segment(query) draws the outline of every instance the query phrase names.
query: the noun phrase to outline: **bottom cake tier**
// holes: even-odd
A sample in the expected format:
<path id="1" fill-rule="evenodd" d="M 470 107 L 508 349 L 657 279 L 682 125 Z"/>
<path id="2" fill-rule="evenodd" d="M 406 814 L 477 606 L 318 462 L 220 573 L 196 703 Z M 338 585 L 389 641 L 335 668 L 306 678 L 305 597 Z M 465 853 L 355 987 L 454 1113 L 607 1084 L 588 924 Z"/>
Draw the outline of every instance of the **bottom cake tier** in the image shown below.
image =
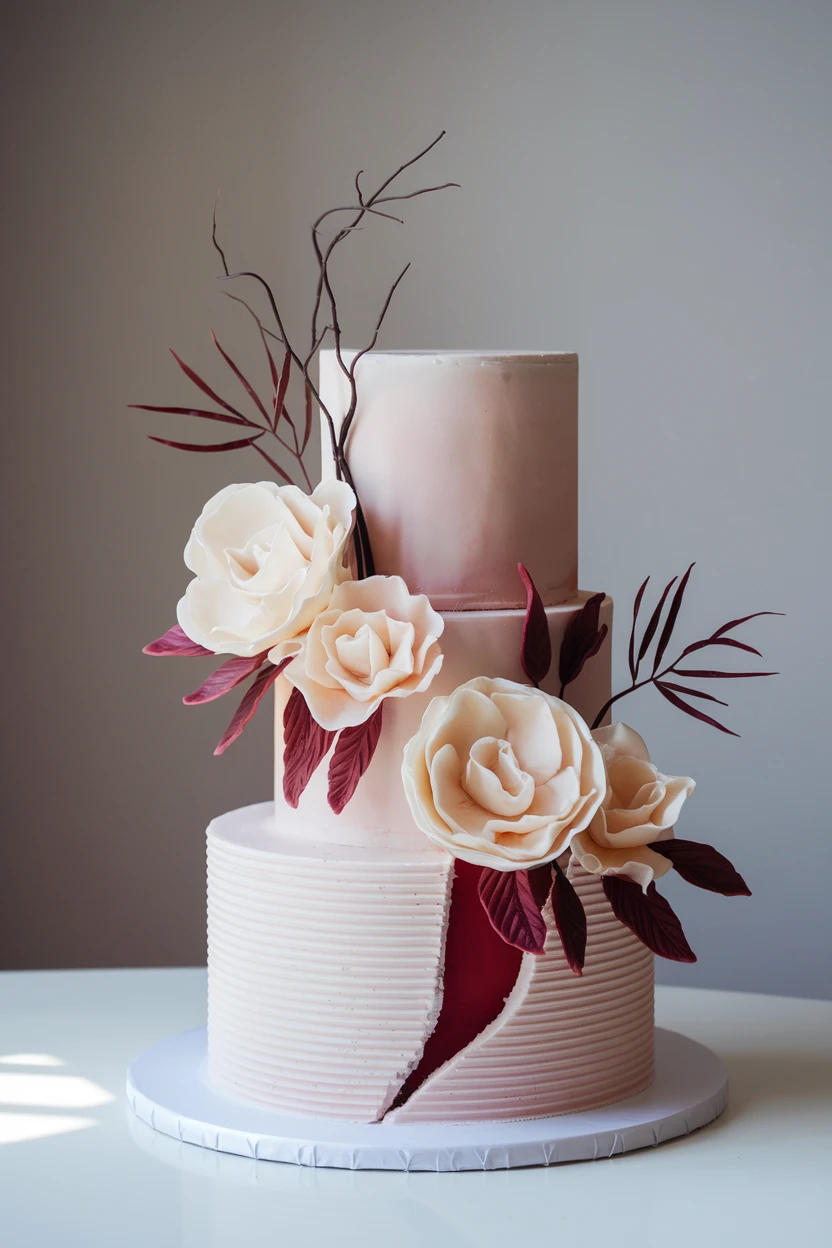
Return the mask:
<path id="1" fill-rule="evenodd" d="M 566 963 L 549 906 L 543 911 L 549 929 L 544 956 L 524 955 L 500 1011 L 476 1036 L 418 1081 L 426 1043 L 453 1004 L 443 978 L 454 872 L 453 859 L 426 841 L 422 851 L 319 844 L 275 830 L 274 805 L 266 803 L 231 812 L 213 821 L 208 830 L 208 1076 L 215 1087 L 226 1094 L 285 1113 L 359 1122 L 461 1122 L 527 1119 L 581 1111 L 619 1101 L 646 1088 L 653 1078 L 653 956 L 612 914 L 598 880 L 572 863 L 568 873 L 582 900 L 589 922 L 584 975 L 576 977 Z M 478 949 L 470 948 L 471 966 L 477 966 Z"/>

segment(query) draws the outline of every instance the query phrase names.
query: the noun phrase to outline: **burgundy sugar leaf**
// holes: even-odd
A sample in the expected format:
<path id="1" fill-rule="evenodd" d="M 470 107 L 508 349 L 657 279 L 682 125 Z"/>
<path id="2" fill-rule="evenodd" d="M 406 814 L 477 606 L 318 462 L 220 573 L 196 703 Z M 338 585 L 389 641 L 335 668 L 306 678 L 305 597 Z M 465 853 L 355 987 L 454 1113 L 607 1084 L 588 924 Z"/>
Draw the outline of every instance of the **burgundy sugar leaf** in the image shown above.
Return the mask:
<path id="1" fill-rule="evenodd" d="M 234 361 L 222 347 L 212 329 L 210 335 L 218 351 L 228 366 L 240 382 L 266 421 L 270 424 L 267 412 L 258 394 Z"/>
<path id="2" fill-rule="evenodd" d="M 656 686 L 663 697 L 678 709 L 695 718 L 716 728 L 727 735 L 739 736 L 739 734 L 728 728 L 699 709 L 688 704 L 667 686 L 657 681 Z"/>
<path id="3" fill-rule="evenodd" d="M 629 642 L 629 649 L 628 656 L 629 668 L 632 680 L 635 682 L 637 674 L 637 666 L 635 658 L 635 647 L 636 627 L 640 608 L 643 597 L 650 579 L 649 575 L 641 585 L 636 595 L 633 607 L 633 617 Z"/>
<path id="4" fill-rule="evenodd" d="M 205 409 L 200 409 L 183 407 L 137 404 L 131 404 L 127 406 L 131 409 L 158 413 L 189 416 L 238 425 L 247 425 L 252 423 L 243 418 L 221 412 L 216 412 Z"/>
<path id="5" fill-rule="evenodd" d="M 193 383 L 215 403 L 229 413 L 245 420 L 243 414 L 226 402 L 192 369 L 178 356 L 176 352 L 170 349 L 173 356 L 180 368 Z"/>
<path id="6" fill-rule="evenodd" d="M 292 359 L 291 352 L 286 350 L 280 377 L 275 386 L 273 428 L 276 430 L 284 405 L 290 379 Z"/>
<path id="7" fill-rule="evenodd" d="M 602 592 L 590 597 L 568 623 L 564 634 L 559 657 L 559 677 L 562 690 L 579 676 L 586 662 L 598 652 L 607 634 L 607 626 L 603 624 L 599 630 L 600 609 L 605 596 Z"/>
<path id="8" fill-rule="evenodd" d="M 313 774 L 329 750 L 336 734 L 323 728 L 314 720 L 299 689 L 293 688 L 284 712 L 284 771 L 283 786 L 284 798 L 291 807 L 297 808 L 300 798 Z"/>
<path id="9" fill-rule="evenodd" d="M 551 891 L 555 866 L 554 862 L 530 869 L 526 872 L 534 899 L 538 909 L 542 911 L 549 897 Z"/>
<path id="10" fill-rule="evenodd" d="M 728 703 L 706 692 L 701 691 L 669 681 L 662 681 L 656 680 L 656 684 L 659 689 L 666 688 L 685 695 L 716 703 L 727 708 Z"/>
<path id="11" fill-rule="evenodd" d="M 262 432 L 246 438 L 215 444 L 199 444 L 183 443 L 149 435 L 149 439 L 162 445 L 181 450 L 212 453 L 237 450 L 253 445 L 267 431 L 263 430 Z"/>
<path id="12" fill-rule="evenodd" d="M 527 873 L 523 870 L 511 871 L 499 871 L 489 868 L 483 868 L 479 881 L 478 889 L 481 902 L 493 927 L 507 944 L 526 952 L 541 956 L 544 952 L 547 928 L 534 897 Z"/>
<path id="13" fill-rule="evenodd" d="M 377 746 L 382 726 L 383 702 L 371 717 L 362 724 L 341 731 L 330 763 L 328 775 L 328 804 L 335 814 L 339 815 L 352 797 L 361 778 L 369 766 Z"/>
<path id="14" fill-rule="evenodd" d="M 652 844 L 648 847 L 668 859 L 679 874 L 688 882 L 698 887 L 727 896 L 751 896 L 751 892 L 743 878 L 728 859 L 710 845 L 687 840 L 669 839 Z"/>
<path id="15" fill-rule="evenodd" d="M 670 960 L 681 962 L 695 962 L 696 958 L 687 941 L 678 918 L 665 898 L 658 893 L 654 883 L 649 883 L 646 895 L 638 884 L 621 877 L 603 876 L 602 880 L 604 891 L 617 919 L 626 926 L 654 953 Z"/>
<path id="16" fill-rule="evenodd" d="M 780 612 L 766 611 L 761 611 L 730 621 L 714 632 L 713 637 L 717 638 L 722 636 L 727 632 L 753 619 L 765 616 L 781 616 L 785 613 Z"/>
<path id="17" fill-rule="evenodd" d="M 777 675 L 777 672 L 767 672 L 723 671 L 708 669 L 684 669 L 674 668 L 674 674 L 683 677 L 706 679 L 737 679 L 763 677 Z"/>
<path id="18" fill-rule="evenodd" d="M 538 687 L 548 674 L 552 659 L 551 641 L 546 613 L 538 592 L 529 573 L 522 563 L 518 563 L 518 572 L 525 588 L 527 597 L 526 615 L 524 620 L 521 644 L 521 664 L 526 675 L 533 685 Z"/>
<path id="19" fill-rule="evenodd" d="M 677 579 L 675 576 L 665 588 L 657 605 L 649 620 L 638 651 L 637 660 L 637 665 L 641 663 L 651 644 L 658 627 L 667 597 Z"/>
<path id="20" fill-rule="evenodd" d="M 566 959 L 574 974 L 582 975 L 585 958 L 587 938 L 587 919 L 582 903 L 574 887 L 563 870 L 556 865 L 552 897 L 554 917 Z"/>
<path id="21" fill-rule="evenodd" d="M 267 651 L 250 658 L 235 656 L 224 663 L 194 692 L 185 696 L 182 701 L 186 705 L 197 705 L 213 701 L 231 690 L 261 667 L 267 656 Z"/>
<path id="22" fill-rule="evenodd" d="M 193 657 L 212 655 L 213 652 L 194 642 L 186 634 L 177 623 L 159 638 L 144 647 L 142 653 L 156 657 L 172 656 Z"/>
<path id="23" fill-rule="evenodd" d="M 254 715 L 262 699 L 286 665 L 288 660 L 277 666 L 269 664 L 267 668 L 261 670 L 244 695 L 226 731 L 214 751 L 215 756 L 221 755 L 242 733 L 245 727 Z"/>
<path id="24" fill-rule="evenodd" d="M 653 672 L 657 671 L 670 640 L 676 623 L 690 576 L 695 564 L 691 563 L 678 585 L 672 600 L 668 614 L 657 645 L 654 661 Z"/>
<path id="25" fill-rule="evenodd" d="M 724 637 L 718 638 L 714 636 L 691 644 L 681 652 L 680 659 L 695 652 L 712 646 L 731 647 L 762 657 L 761 652 L 749 644 L 730 638 Z"/>

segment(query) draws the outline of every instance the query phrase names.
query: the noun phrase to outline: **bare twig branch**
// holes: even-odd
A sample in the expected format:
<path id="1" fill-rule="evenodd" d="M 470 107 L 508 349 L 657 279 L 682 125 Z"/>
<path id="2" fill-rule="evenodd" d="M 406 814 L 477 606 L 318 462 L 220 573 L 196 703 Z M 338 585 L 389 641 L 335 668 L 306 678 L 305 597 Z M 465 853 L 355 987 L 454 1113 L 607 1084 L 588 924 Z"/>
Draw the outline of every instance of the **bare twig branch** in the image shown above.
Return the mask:
<path id="1" fill-rule="evenodd" d="M 228 276 L 229 272 L 226 259 L 225 254 L 217 239 L 217 206 L 219 198 L 219 190 L 214 200 L 213 213 L 212 242 L 214 247 L 219 254 L 221 258 L 225 275 Z"/>

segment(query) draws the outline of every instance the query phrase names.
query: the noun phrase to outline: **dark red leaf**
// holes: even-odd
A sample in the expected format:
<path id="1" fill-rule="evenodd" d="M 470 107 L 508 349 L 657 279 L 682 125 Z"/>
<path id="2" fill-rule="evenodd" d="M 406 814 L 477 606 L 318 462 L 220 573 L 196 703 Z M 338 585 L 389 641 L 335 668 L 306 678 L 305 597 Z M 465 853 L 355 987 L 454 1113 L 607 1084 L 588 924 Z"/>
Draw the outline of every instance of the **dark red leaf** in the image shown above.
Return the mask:
<path id="1" fill-rule="evenodd" d="M 637 674 L 637 666 L 635 658 L 635 645 L 636 627 L 641 603 L 648 584 L 650 579 L 649 575 L 641 585 L 635 597 L 633 608 L 633 617 L 629 642 L 629 649 L 628 656 L 629 668 L 632 680 L 635 682 Z"/>
<path id="2" fill-rule="evenodd" d="M 281 375 L 275 389 L 273 417 L 273 427 L 276 431 L 283 410 L 290 378 L 292 359 L 291 352 L 286 349 Z"/>
<path id="3" fill-rule="evenodd" d="M 657 605 L 649 620 L 638 651 L 637 660 L 637 666 L 640 664 L 648 650 L 658 627 L 667 597 L 677 579 L 675 576 L 665 588 Z"/>
<path id="4" fill-rule="evenodd" d="M 213 330 L 211 330 L 211 336 L 215 346 L 231 370 L 238 379 L 268 424 L 269 416 L 259 396 L 237 365 L 220 344 Z"/>
<path id="5" fill-rule="evenodd" d="M 735 869 L 730 861 L 710 845 L 687 840 L 670 839 L 653 843 L 648 847 L 668 859 L 679 874 L 688 882 L 698 887 L 727 896 L 751 896 L 751 892 L 743 878 Z"/>
<path id="6" fill-rule="evenodd" d="M 549 897 L 551 891 L 555 864 L 551 862 L 535 868 L 529 869 L 526 873 L 528 877 L 531 891 L 538 909 L 542 911 Z"/>
<path id="7" fill-rule="evenodd" d="M 785 613 L 769 611 L 761 611 L 730 621 L 714 632 L 713 637 L 717 638 L 722 636 L 727 632 L 753 619 L 768 615 L 775 616 L 783 616 Z"/>
<path id="8" fill-rule="evenodd" d="M 687 942 L 679 920 L 667 901 L 657 891 L 654 883 L 649 883 L 646 895 L 639 885 L 625 878 L 614 876 L 603 876 L 602 880 L 604 891 L 616 917 L 626 926 L 654 953 L 670 960 L 691 963 L 696 961 L 696 957 Z"/>
<path id="9" fill-rule="evenodd" d="M 597 654 L 607 634 L 607 625 L 599 626 L 600 609 L 605 596 L 602 592 L 590 597 L 570 620 L 565 630 L 559 656 L 559 677 L 561 685 L 561 691 L 578 677 L 588 659 Z"/>
<path id="10" fill-rule="evenodd" d="M 716 679 L 753 678 L 777 675 L 779 672 L 738 672 L 720 671 L 708 669 L 684 669 L 674 668 L 674 674 L 683 677 L 706 679 Z"/>
<path id="11" fill-rule="evenodd" d="M 672 599 L 669 611 L 657 645 L 654 661 L 653 672 L 658 671 L 659 665 L 671 638 L 680 610 L 687 585 L 693 568 L 695 564 L 691 563 L 681 580 Z"/>
<path id="12" fill-rule="evenodd" d="M 180 368 L 193 383 L 214 402 L 228 412 L 245 421 L 243 414 L 226 402 L 208 386 L 206 382 L 178 356 L 176 352 L 170 349 L 173 356 Z"/>
<path id="13" fill-rule="evenodd" d="M 142 652 L 147 655 L 158 657 L 172 656 L 193 657 L 212 655 L 213 652 L 194 642 L 186 635 L 180 626 L 176 624 L 169 629 L 164 635 L 144 647 Z"/>
<path id="14" fill-rule="evenodd" d="M 226 731 L 214 751 L 215 756 L 219 756 L 241 735 L 245 727 L 254 715 L 265 694 L 280 674 L 286 664 L 283 663 L 277 666 L 269 664 L 267 668 L 261 670 L 244 695 Z"/>
<path id="15" fill-rule="evenodd" d="M 521 664 L 526 675 L 533 685 L 538 687 L 548 674 L 552 659 L 551 641 L 546 613 L 538 592 L 530 575 L 522 563 L 518 563 L 518 572 L 526 591 L 527 603 L 521 642 Z"/>
<path id="16" fill-rule="evenodd" d="M 324 729 L 313 719 L 306 702 L 299 690 L 294 687 L 284 710 L 284 769 L 283 786 L 284 798 L 291 807 L 297 808 L 300 798 L 313 774 L 329 750 L 337 733 Z"/>
<path id="17" fill-rule="evenodd" d="M 184 705 L 197 705 L 213 701 L 231 690 L 261 667 L 267 656 L 267 651 L 251 658 L 235 656 L 224 663 L 195 691 L 183 698 Z"/>
<path id="18" fill-rule="evenodd" d="M 149 435 L 150 440 L 166 446 L 181 450 L 211 453 L 237 450 L 253 445 L 266 432 L 265 430 L 253 436 L 228 442 L 208 445 L 183 443 Z"/>
<path id="19" fill-rule="evenodd" d="M 732 647 L 754 654 L 758 657 L 762 657 L 761 652 L 747 643 L 741 642 L 735 639 L 711 637 L 691 644 L 681 652 L 680 659 L 694 652 L 713 646 Z"/>
<path id="20" fill-rule="evenodd" d="M 328 804 L 335 814 L 339 816 L 351 798 L 361 778 L 369 766 L 377 746 L 382 725 L 383 702 L 371 717 L 362 724 L 341 731 L 329 766 L 328 781 Z"/>
<path id="21" fill-rule="evenodd" d="M 673 682 L 656 680 L 656 686 L 660 689 L 664 688 L 693 697 L 712 702 L 726 707 L 730 704 L 708 693 L 690 688 Z"/>
<path id="22" fill-rule="evenodd" d="M 739 734 L 729 729 L 697 708 L 690 705 L 684 701 L 675 693 L 666 686 L 658 682 L 656 686 L 663 697 L 678 709 L 695 718 L 716 728 L 726 734 L 738 737 Z"/>
<path id="23" fill-rule="evenodd" d="M 582 975 L 585 958 L 587 938 L 587 919 L 582 903 L 574 887 L 561 867 L 555 866 L 555 875 L 552 896 L 554 918 L 567 962 L 575 975 Z"/>
<path id="24" fill-rule="evenodd" d="M 249 425 L 252 423 L 245 419 L 222 412 L 216 412 L 204 409 L 182 407 L 136 404 L 131 404 L 127 407 L 136 410 L 141 410 L 156 413 L 183 415 L 238 425 Z"/>
<path id="25" fill-rule="evenodd" d="M 511 871 L 499 871 L 489 868 L 483 868 L 479 881 L 479 896 L 492 925 L 506 943 L 525 952 L 541 956 L 544 952 L 547 928 L 534 897 L 527 873 L 523 870 Z"/>

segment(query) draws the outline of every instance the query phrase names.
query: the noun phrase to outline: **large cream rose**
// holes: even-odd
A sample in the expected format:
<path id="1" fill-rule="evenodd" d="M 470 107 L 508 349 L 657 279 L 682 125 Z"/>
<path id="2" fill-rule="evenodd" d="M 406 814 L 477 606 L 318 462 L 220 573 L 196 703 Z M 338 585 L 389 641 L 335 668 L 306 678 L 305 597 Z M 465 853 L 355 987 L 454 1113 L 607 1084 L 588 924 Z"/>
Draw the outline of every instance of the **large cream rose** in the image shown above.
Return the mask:
<path id="1" fill-rule="evenodd" d="M 605 773 L 600 750 L 580 715 L 570 705 L 540 690 L 503 679 L 477 678 L 457 688 L 449 697 L 435 697 L 425 712 L 419 731 L 405 746 L 402 774 L 406 794 L 417 826 L 434 842 L 464 861 L 501 870 L 516 870 L 538 866 L 561 854 L 576 834 L 590 823 L 605 794 Z"/>
<path id="2" fill-rule="evenodd" d="M 668 859 L 647 847 L 653 842 L 669 838 L 685 800 L 694 791 L 695 783 L 691 778 L 662 775 L 652 764 L 646 745 L 638 733 L 622 722 L 596 730 L 593 734 L 601 749 L 607 773 L 606 795 L 589 826 L 575 837 L 571 845 L 572 852 L 584 869 L 595 874 L 626 876 L 646 890 L 651 881 L 664 875 L 673 865 Z"/>
<path id="3" fill-rule="evenodd" d="M 427 689 L 444 660 L 437 641 L 444 628 L 444 620 L 432 608 L 426 595 L 411 595 L 403 579 L 396 576 L 375 576 L 340 584 L 333 593 L 328 610 L 317 616 L 285 675 L 304 696 L 313 718 L 324 728 L 334 731 L 366 722 L 385 698 L 401 698 Z"/>
<path id="4" fill-rule="evenodd" d="M 344 562 L 352 526 L 355 495 L 345 482 L 327 480 L 308 495 L 294 485 L 279 486 L 271 482 L 229 485 L 208 501 L 194 527 L 185 551 L 185 563 L 196 575 L 177 606 L 178 622 L 189 638 L 216 653 L 250 657 L 272 647 L 290 653 L 298 648 L 297 638 L 328 605 L 335 585 L 350 575 Z"/>

